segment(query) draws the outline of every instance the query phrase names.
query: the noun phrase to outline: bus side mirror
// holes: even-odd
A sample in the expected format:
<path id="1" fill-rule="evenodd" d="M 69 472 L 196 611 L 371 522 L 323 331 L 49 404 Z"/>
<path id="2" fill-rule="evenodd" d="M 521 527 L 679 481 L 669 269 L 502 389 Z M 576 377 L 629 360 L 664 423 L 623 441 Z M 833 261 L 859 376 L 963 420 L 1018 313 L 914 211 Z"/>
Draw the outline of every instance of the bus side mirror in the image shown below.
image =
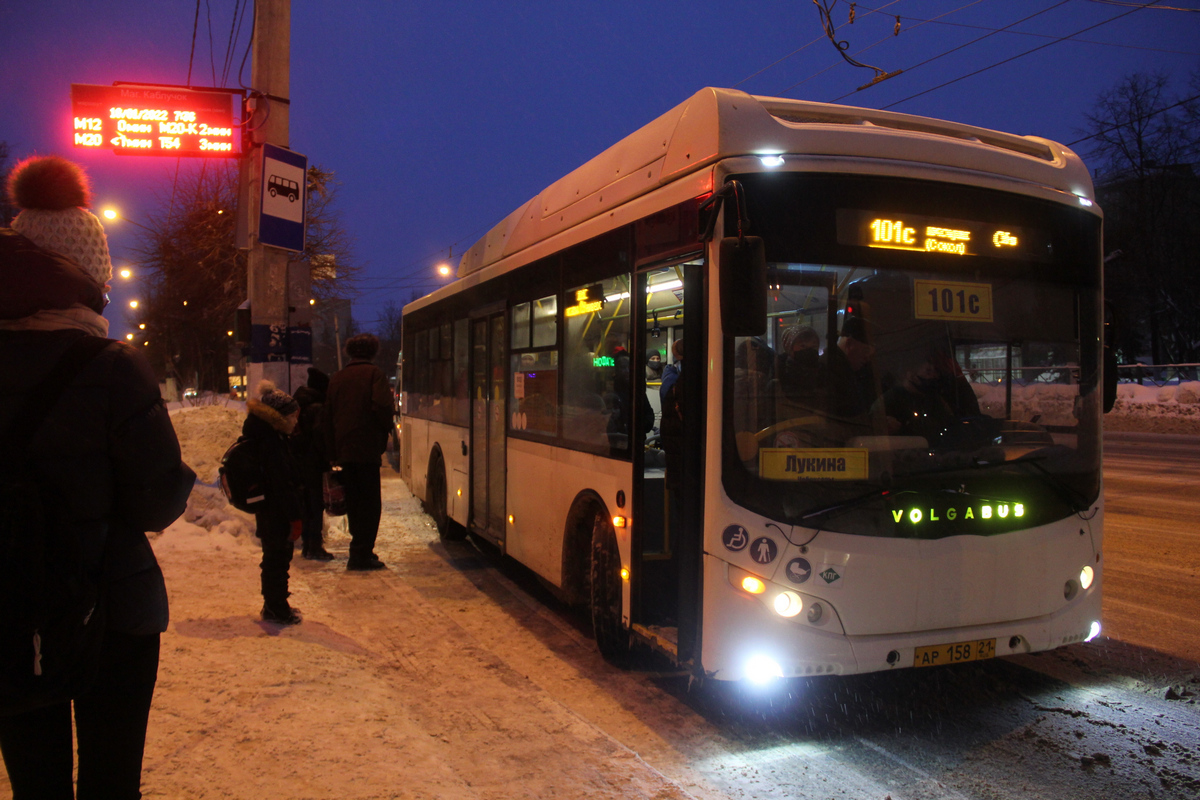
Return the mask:
<path id="1" fill-rule="evenodd" d="M 719 247 L 720 269 L 719 279 L 722 324 L 726 335 L 735 336 L 763 336 L 767 329 L 767 269 L 764 240 L 760 237 L 745 236 L 740 238 L 735 236 L 722 239 Z"/>

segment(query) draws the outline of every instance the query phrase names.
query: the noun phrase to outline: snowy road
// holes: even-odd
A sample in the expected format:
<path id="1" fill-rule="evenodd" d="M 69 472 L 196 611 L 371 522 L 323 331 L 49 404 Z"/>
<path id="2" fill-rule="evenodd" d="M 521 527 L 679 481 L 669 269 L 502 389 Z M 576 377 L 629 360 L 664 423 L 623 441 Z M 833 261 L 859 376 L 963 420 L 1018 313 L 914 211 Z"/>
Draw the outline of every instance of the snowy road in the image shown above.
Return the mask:
<path id="1" fill-rule="evenodd" d="M 463 544 L 446 549 L 431 539 L 427 547 L 407 551 L 398 562 L 397 573 L 486 649 L 546 692 L 548 696 L 637 754 L 645 762 L 694 796 L 738 798 L 1123 798 L 1194 798 L 1200 795 L 1200 707 L 1188 700 L 1165 700 L 1170 685 L 1200 693 L 1200 666 L 1109 640 L 1050 653 L 944 670 L 914 671 L 795 684 L 785 696 L 765 698 L 730 689 L 689 690 L 686 679 L 647 672 L 619 672 L 599 659 L 572 612 L 555 604 L 522 570 Z"/>
<path id="2" fill-rule="evenodd" d="M 163 640 L 162 664 L 147 747 L 143 790 L 147 798 L 281 799 L 459 798 L 630 798 L 728 800 L 767 798 L 906 800 L 1062 798 L 1195 800 L 1200 794 L 1200 704 L 1200 666 L 1187 636 L 1195 634 L 1195 555 L 1186 551 L 1200 527 L 1195 504 L 1181 488 L 1196 483 L 1198 465 L 1165 468 L 1161 440 L 1155 446 L 1109 447 L 1106 632 L 1126 630 L 1133 643 L 1109 638 L 1044 654 L 937 669 L 792 683 L 783 694 L 765 697 L 726 687 L 695 687 L 660 664 L 623 672 L 601 661 L 579 616 L 556 602 L 527 571 L 464 542 L 445 548 L 403 484 L 385 470 L 385 516 L 379 550 L 390 569 L 366 575 L 344 571 L 347 536 L 335 532 L 329 544 L 340 560 L 327 564 L 296 560 L 292 570 L 293 601 L 306 612 L 303 625 L 284 630 L 258 622 L 258 553 L 212 491 L 198 487 L 188 522 L 180 522 L 155 542 L 171 591 L 172 625 Z M 1171 595 L 1153 595 L 1147 575 L 1167 575 Z M 1161 498 L 1162 518 L 1142 512 L 1150 497 Z M 1140 619 L 1138 608 L 1160 609 Z"/>

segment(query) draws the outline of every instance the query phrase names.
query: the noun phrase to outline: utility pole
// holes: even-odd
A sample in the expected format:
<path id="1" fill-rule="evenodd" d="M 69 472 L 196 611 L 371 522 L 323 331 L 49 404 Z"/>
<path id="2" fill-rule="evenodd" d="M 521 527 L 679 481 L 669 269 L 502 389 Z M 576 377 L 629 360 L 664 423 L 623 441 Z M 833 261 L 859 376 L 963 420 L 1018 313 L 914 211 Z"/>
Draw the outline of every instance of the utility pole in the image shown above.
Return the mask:
<path id="1" fill-rule="evenodd" d="M 261 145 L 265 143 L 287 148 L 289 144 L 290 48 L 290 0 L 256 0 L 251 83 L 254 92 L 249 101 L 254 104 L 248 123 L 251 146 L 243 158 L 240 191 L 249 247 L 248 268 L 248 296 L 251 314 L 250 362 L 248 372 L 248 397 L 253 395 L 261 379 L 270 379 L 281 390 L 292 391 L 287 348 L 287 333 L 289 321 L 288 264 L 290 255 L 287 251 L 265 246 L 259 240 L 259 225 L 263 178 Z"/>

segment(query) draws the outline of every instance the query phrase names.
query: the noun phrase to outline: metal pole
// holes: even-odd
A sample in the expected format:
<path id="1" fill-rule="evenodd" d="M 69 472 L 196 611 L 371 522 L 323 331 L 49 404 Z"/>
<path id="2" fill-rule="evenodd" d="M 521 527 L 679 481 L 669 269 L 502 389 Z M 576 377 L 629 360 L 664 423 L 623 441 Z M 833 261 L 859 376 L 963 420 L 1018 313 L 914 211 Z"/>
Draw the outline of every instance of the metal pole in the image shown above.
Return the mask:
<path id="1" fill-rule="evenodd" d="M 289 118 L 290 0 L 256 0 L 251 84 L 253 109 L 249 124 L 252 145 L 245 155 L 247 169 L 243 169 L 246 222 L 249 233 L 248 291 L 251 313 L 251 333 L 248 390 L 253 393 L 261 379 L 269 379 L 282 389 L 289 387 L 290 379 L 286 345 L 288 320 L 287 268 L 289 255 L 286 251 L 263 246 L 258 237 L 262 176 L 262 143 L 289 147 Z"/>

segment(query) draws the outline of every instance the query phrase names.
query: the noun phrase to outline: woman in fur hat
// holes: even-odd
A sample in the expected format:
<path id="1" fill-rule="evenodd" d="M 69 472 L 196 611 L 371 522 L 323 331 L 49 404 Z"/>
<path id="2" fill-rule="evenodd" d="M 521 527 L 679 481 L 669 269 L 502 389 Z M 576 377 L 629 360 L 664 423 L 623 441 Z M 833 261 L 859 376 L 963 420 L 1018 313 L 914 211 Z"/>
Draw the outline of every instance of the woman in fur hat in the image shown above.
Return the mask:
<path id="1" fill-rule="evenodd" d="M 7 182 L 11 201 L 21 210 L 9 229 L 0 229 L 0 407 L 0 441 L 7 456 L 22 465 L 22 477 L 39 489 L 46 518 L 40 529 L 71 554 L 67 564 L 59 563 L 57 547 L 39 559 L 49 580 L 61 580 L 59 587 L 79 586 L 82 576 L 97 576 L 101 600 L 80 623 L 84 632 L 97 625 L 99 652 L 79 662 L 93 675 L 87 683 L 69 682 L 53 697 L 14 696 L 5 685 L 0 713 L 0 746 L 15 798 L 73 797 L 72 710 L 77 741 L 79 797 L 140 798 L 141 763 L 159 656 L 159 639 L 168 622 L 167 597 L 162 573 L 144 531 L 163 530 L 182 513 L 196 476 L 181 460 L 179 445 L 150 364 L 136 348 L 106 339 L 109 324 L 101 315 L 111 268 L 102 224 L 86 210 L 91 195 L 82 169 L 60 157 L 32 157 L 14 167 Z M 0 559 L 4 597 L 35 570 L 3 542 Z M 14 610 L 6 605 L 0 612 L 7 650 Z M 49 680 L 50 654 L 27 662 Z M 19 453 L 9 449 L 20 439 L 28 440 Z M 57 400 L 37 403 L 58 388 Z M 32 647 L 37 650 L 45 637 L 34 635 Z"/>
<path id="2" fill-rule="evenodd" d="M 289 444 L 289 438 L 295 429 L 300 413 L 299 404 L 289 395 L 277 389 L 272 382 L 265 380 L 258 385 L 259 399 L 248 399 L 247 404 L 248 415 L 243 425 L 243 436 L 255 443 L 264 476 L 265 500 L 256 516 L 257 534 L 262 543 L 261 588 L 264 601 L 262 615 L 263 621 L 289 625 L 301 622 L 300 612 L 288 603 L 289 566 L 292 559 L 295 541 L 300 538 L 303 515 L 302 491 L 298 473 Z"/>

